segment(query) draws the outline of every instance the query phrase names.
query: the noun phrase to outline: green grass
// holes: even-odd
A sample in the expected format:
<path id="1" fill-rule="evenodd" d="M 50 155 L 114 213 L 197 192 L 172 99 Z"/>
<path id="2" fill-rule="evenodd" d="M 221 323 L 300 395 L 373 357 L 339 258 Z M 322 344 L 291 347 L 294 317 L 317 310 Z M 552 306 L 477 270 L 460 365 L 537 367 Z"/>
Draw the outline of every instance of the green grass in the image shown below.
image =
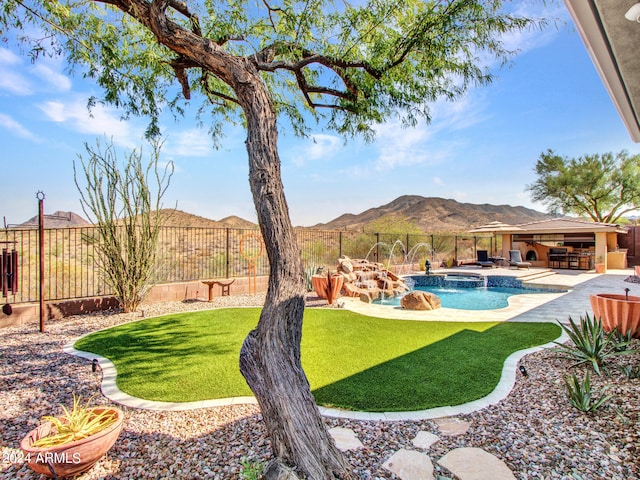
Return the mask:
<path id="1" fill-rule="evenodd" d="M 405 411 L 460 404 L 483 397 L 494 389 L 501 375 L 504 359 L 515 351 L 550 342 L 560 335 L 560 328 L 554 323 L 438 322 L 404 321 L 367 317 L 346 310 L 306 309 L 303 323 L 302 362 L 318 404 L 364 411 Z M 243 339 L 257 323 L 260 310 L 243 308 L 184 313 L 142 320 L 94 333 L 76 342 L 75 348 L 108 357 L 117 367 L 117 386 L 128 394 L 150 400 L 184 402 L 252 394 L 239 371 L 238 358 Z"/>

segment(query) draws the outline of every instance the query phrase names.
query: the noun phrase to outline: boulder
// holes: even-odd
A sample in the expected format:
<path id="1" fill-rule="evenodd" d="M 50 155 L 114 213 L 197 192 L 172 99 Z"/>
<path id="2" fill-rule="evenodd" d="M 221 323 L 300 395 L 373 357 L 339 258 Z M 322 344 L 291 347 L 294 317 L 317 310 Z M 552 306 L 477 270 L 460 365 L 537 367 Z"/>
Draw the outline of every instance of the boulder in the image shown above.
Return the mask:
<path id="1" fill-rule="evenodd" d="M 441 303 L 439 297 L 432 293 L 421 291 L 411 291 L 401 298 L 401 305 L 403 309 L 416 310 L 433 310 L 441 307 Z"/>

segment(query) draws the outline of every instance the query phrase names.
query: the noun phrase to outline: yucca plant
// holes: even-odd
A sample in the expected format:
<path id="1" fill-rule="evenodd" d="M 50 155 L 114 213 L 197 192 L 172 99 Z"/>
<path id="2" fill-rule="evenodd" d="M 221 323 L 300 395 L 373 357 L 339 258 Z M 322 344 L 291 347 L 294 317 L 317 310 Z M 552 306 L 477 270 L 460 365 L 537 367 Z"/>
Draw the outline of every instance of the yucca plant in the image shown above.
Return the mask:
<path id="1" fill-rule="evenodd" d="M 117 415 L 114 411 L 104 410 L 98 413 L 91 407 L 89 407 L 89 401 L 83 406 L 80 397 L 76 397 L 74 393 L 73 400 L 73 406 L 70 411 L 63 405 L 61 405 L 64 414 L 58 417 L 48 416 L 44 416 L 41 420 L 51 422 L 53 425 L 52 434 L 39 439 L 33 442 L 32 446 L 42 448 L 62 445 L 91 436 L 109 427 L 117 421 Z"/>
<path id="2" fill-rule="evenodd" d="M 569 325 L 558 322 L 560 326 L 570 339 L 572 343 L 568 345 L 559 342 L 555 342 L 558 346 L 555 350 L 576 361 L 575 366 L 585 363 L 589 363 L 597 374 L 601 374 L 601 368 L 606 359 L 610 357 L 624 354 L 635 353 L 630 350 L 615 350 L 616 342 L 614 339 L 614 332 L 605 333 L 600 319 L 592 318 L 587 312 L 584 317 L 581 316 L 578 324 L 569 316 Z"/>
<path id="3" fill-rule="evenodd" d="M 585 376 L 582 380 L 574 372 L 571 376 L 567 375 L 564 376 L 564 382 L 566 387 L 569 400 L 574 407 L 583 412 L 587 413 L 594 412 L 612 397 L 604 395 L 606 387 L 601 390 L 600 394 L 600 398 L 596 400 L 592 398 L 592 392 L 589 371 L 586 371 Z"/>

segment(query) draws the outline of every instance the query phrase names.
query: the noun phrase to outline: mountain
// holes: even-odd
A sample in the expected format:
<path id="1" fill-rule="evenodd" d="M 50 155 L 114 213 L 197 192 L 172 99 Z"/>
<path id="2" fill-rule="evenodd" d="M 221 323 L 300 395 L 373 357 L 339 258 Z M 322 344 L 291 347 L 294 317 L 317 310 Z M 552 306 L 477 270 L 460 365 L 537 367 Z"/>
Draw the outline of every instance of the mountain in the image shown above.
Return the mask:
<path id="1" fill-rule="evenodd" d="M 208 228 L 224 228 L 247 229 L 254 229 L 258 226 L 251 222 L 236 216 L 229 216 L 217 221 L 189 213 L 180 210 L 166 209 L 162 209 L 161 212 L 165 226 L 172 227 L 185 227 Z"/>
<path id="2" fill-rule="evenodd" d="M 435 197 L 425 197 L 413 195 L 399 197 L 388 204 L 367 210 L 359 214 L 344 214 L 327 223 L 315 225 L 311 228 L 329 230 L 352 229 L 360 230 L 365 229 L 368 224 L 383 217 L 392 215 L 398 218 L 412 222 L 418 226 L 425 232 L 447 231 L 452 232 L 464 232 L 472 228 L 494 221 L 498 221 L 510 224 L 519 224 L 551 218 L 551 215 L 520 206 L 481 204 L 461 203 L 454 200 Z"/>
<path id="3" fill-rule="evenodd" d="M 73 212 L 56 211 L 52 214 L 44 214 L 44 228 L 60 228 L 79 227 L 91 225 L 88 221 L 79 215 Z M 34 216 L 25 222 L 16 226 L 15 228 L 38 228 L 39 222 L 38 216 Z"/>
<path id="4" fill-rule="evenodd" d="M 223 224 L 225 227 L 239 229 L 254 229 L 258 228 L 258 225 L 242 218 L 237 216 L 229 216 L 218 221 Z"/>

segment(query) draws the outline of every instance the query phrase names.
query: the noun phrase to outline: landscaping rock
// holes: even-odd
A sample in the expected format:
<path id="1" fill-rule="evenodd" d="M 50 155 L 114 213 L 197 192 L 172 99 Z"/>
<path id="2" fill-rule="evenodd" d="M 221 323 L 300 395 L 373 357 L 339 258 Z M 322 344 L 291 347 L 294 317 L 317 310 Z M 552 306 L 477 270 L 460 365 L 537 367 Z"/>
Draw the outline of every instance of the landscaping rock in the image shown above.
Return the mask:
<path id="1" fill-rule="evenodd" d="M 401 300 L 401 304 L 402 308 L 412 310 L 433 310 L 441 307 L 441 303 L 440 298 L 430 292 L 418 291 L 412 291 L 403 296 Z"/>
<path id="2" fill-rule="evenodd" d="M 442 435 L 453 436 L 462 435 L 466 433 L 471 425 L 471 423 L 460 419 L 456 417 L 446 417 L 433 420 L 437 423 L 439 431 Z"/>
<path id="3" fill-rule="evenodd" d="M 430 458 L 425 454 L 412 450 L 400 449 L 387 460 L 382 467 L 397 475 L 401 480 L 433 480 L 434 467 Z"/>
<path id="4" fill-rule="evenodd" d="M 352 429 L 336 427 L 329 430 L 330 435 L 332 436 L 335 442 L 338 449 L 342 451 L 357 449 L 363 448 L 363 444 L 358 438 Z"/>
<path id="5" fill-rule="evenodd" d="M 493 455 L 479 448 L 468 447 L 466 448 L 458 448 L 451 451 L 439 460 L 438 464 L 446 468 L 461 480 L 515 480 L 516 478 L 506 464 Z"/>
<path id="6" fill-rule="evenodd" d="M 412 443 L 416 448 L 420 448 L 426 450 L 430 448 L 431 446 L 439 440 L 438 436 L 429 432 L 424 431 L 420 431 L 413 440 Z"/>

